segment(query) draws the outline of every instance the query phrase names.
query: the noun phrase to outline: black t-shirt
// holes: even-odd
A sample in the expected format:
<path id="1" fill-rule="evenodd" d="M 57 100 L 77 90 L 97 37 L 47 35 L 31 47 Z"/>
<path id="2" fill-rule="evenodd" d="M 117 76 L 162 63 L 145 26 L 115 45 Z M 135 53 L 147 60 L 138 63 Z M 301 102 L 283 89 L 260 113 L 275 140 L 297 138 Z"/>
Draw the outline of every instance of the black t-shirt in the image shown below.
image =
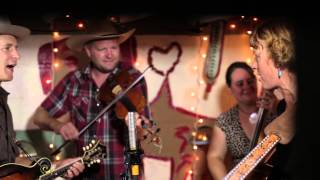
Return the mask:
<path id="1" fill-rule="evenodd" d="M 276 152 L 273 155 L 271 159 L 271 163 L 273 166 L 271 173 L 268 177 L 268 180 L 284 180 L 291 179 L 289 176 L 289 166 L 292 159 L 291 153 L 292 153 L 294 141 L 295 141 L 295 137 L 289 143 L 285 145 L 283 144 L 277 144 L 276 148 Z M 285 110 L 286 106 L 286 102 L 283 100 L 281 100 L 278 105 L 277 110 L 278 115 L 282 114 Z"/>

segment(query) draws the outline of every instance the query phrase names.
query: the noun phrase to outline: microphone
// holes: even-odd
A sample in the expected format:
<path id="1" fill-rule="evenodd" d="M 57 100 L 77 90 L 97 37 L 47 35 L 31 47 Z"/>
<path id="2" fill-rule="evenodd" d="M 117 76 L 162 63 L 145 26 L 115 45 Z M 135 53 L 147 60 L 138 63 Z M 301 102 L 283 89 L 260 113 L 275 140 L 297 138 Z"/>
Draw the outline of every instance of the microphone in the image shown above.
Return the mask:
<path id="1" fill-rule="evenodd" d="M 129 146 L 130 150 L 135 150 L 137 149 L 137 145 L 136 130 L 136 122 L 135 113 L 133 112 L 128 112 L 128 125 L 129 141 Z"/>

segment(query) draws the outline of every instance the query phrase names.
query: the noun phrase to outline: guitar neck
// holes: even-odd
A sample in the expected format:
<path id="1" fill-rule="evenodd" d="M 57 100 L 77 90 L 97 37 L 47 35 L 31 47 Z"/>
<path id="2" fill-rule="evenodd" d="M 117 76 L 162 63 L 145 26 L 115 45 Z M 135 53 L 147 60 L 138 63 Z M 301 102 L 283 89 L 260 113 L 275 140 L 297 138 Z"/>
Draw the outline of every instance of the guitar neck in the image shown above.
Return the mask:
<path id="1" fill-rule="evenodd" d="M 81 157 L 80 159 L 74 160 L 76 161 L 71 162 L 66 165 L 56 169 L 43 175 L 39 177 L 39 180 L 50 180 L 54 178 L 58 177 L 66 173 L 70 166 L 71 166 L 75 163 L 83 160 L 82 159 Z"/>
<path id="2" fill-rule="evenodd" d="M 280 140 L 279 136 L 275 134 L 270 134 L 265 137 L 245 158 L 232 169 L 224 178 L 224 180 L 233 180 L 244 179 L 264 158 L 276 145 Z"/>

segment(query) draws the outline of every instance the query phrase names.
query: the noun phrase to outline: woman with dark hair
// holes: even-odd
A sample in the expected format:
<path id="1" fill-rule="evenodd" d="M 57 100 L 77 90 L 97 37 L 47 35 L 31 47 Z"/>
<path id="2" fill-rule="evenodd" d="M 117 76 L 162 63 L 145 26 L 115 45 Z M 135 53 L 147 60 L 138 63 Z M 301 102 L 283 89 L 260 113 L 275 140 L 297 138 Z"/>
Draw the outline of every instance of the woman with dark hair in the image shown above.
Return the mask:
<path id="1" fill-rule="evenodd" d="M 213 128 L 209 150 L 207 156 L 209 169 L 214 179 L 222 179 L 232 167 L 234 167 L 250 150 L 250 143 L 253 138 L 253 136 L 256 125 L 250 122 L 250 115 L 258 111 L 259 107 L 263 105 L 263 107 L 270 110 L 265 117 L 262 127 L 264 127 L 270 122 L 273 117 L 273 106 L 276 102 L 276 97 L 267 91 L 264 96 L 263 101 L 259 101 L 257 94 L 257 82 L 252 68 L 247 64 L 243 62 L 233 62 L 228 68 L 226 74 L 226 81 L 228 88 L 237 101 L 237 104 L 219 116 Z"/>

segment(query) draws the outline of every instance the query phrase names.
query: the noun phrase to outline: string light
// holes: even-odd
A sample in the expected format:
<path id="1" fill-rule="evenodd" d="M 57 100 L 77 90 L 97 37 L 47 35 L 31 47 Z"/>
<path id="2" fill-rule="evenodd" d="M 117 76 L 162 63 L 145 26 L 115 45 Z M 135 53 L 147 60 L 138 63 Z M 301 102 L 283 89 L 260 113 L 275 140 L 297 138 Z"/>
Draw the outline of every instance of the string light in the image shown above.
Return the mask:
<path id="1" fill-rule="evenodd" d="M 70 15 L 68 14 L 67 13 L 65 17 L 67 18 L 70 18 Z"/>
<path id="2" fill-rule="evenodd" d="M 54 147 L 54 146 L 51 142 L 49 145 L 50 150 L 51 149 L 55 148 Z"/>
<path id="3" fill-rule="evenodd" d="M 55 155 L 55 158 L 58 162 L 61 158 L 58 154 L 56 157 Z"/>
<path id="4" fill-rule="evenodd" d="M 204 135 L 202 138 L 203 141 L 207 141 L 208 140 L 207 136 Z"/>
<path id="5" fill-rule="evenodd" d="M 195 156 L 195 160 L 198 161 L 201 159 L 197 156 Z"/>
<path id="6" fill-rule="evenodd" d="M 113 16 L 111 18 L 110 16 L 110 21 L 115 22 L 117 22 L 117 18 Z"/>
<path id="7" fill-rule="evenodd" d="M 196 66 L 194 66 L 193 69 L 196 70 L 199 68 Z"/>
<path id="8" fill-rule="evenodd" d="M 51 82 L 50 78 L 49 80 L 48 78 L 45 82 L 47 83 L 45 84 L 50 84 Z"/>
<path id="9" fill-rule="evenodd" d="M 55 68 L 57 68 L 61 65 L 57 62 L 55 62 L 54 65 Z"/>
<path id="10" fill-rule="evenodd" d="M 76 26 L 77 26 L 78 29 L 84 29 L 85 26 L 83 22 L 78 22 Z"/>
<path id="11" fill-rule="evenodd" d="M 59 49 L 57 48 L 53 48 L 53 52 L 57 53 L 58 51 L 59 53 Z"/>
<path id="12" fill-rule="evenodd" d="M 247 58 L 246 62 L 247 64 L 251 64 L 251 58 Z"/>
<path id="13" fill-rule="evenodd" d="M 254 16 L 253 21 L 258 21 L 258 19 L 259 18 L 255 17 Z"/>
<path id="14" fill-rule="evenodd" d="M 232 29 L 235 29 L 236 27 L 236 25 L 234 24 L 230 24 L 230 26 L 228 26 Z"/>
<path id="15" fill-rule="evenodd" d="M 199 140 L 198 135 L 199 137 L 198 130 L 198 125 L 203 122 L 203 119 L 202 118 L 198 118 L 197 116 L 199 108 L 198 108 L 200 100 L 199 96 L 196 94 L 200 94 L 200 92 L 197 92 L 193 91 L 190 93 L 191 97 L 193 97 L 197 96 L 197 102 L 195 106 L 191 106 L 190 109 L 192 112 L 193 110 L 196 115 L 196 118 L 193 127 L 193 131 L 191 132 L 192 138 L 192 148 L 194 152 L 193 154 L 193 158 L 196 160 L 199 160 L 199 158 L 196 154 L 195 152 L 198 148 L 197 140 L 198 142 Z M 194 65 L 193 68 L 193 70 L 197 71 L 197 81 L 198 86 L 202 86 L 201 85 L 205 83 L 205 82 L 202 78 L 202 71 L 198 71 L 201 69 L 202 69 L 204 61 L 202 60 L 205 59 L 207 56 L 206 52 L 207 54 L 208 41 L 209 37 L 205 36 L 201 36 L 203 37 L 200 37 L 199 59 L 201 61 L 197 61 L 198 65 Z M 194 168 L 195 170 L 195 163 L 192 163 L 191 169 L 186 172 L 186 173 L 190 175 L 190 178 L 193 173 Z M 196 89 L 201 92 L 201 88 L 199 87 Z M 201 62 L 201 66 L 200 64 Z"/>
<path id="16" fill-rule="evenodd" d="M 248 29 L 247 34 L 251 35 L 253 33 L 251 32 L 253 31 L 249 30 Z"/>
<path id="17" fill-rule="evenodd" d="M 53 33 L 53 37 L 56 39 L 60 37 L 60 33 L 56 31 L 54 32 Z"/>

